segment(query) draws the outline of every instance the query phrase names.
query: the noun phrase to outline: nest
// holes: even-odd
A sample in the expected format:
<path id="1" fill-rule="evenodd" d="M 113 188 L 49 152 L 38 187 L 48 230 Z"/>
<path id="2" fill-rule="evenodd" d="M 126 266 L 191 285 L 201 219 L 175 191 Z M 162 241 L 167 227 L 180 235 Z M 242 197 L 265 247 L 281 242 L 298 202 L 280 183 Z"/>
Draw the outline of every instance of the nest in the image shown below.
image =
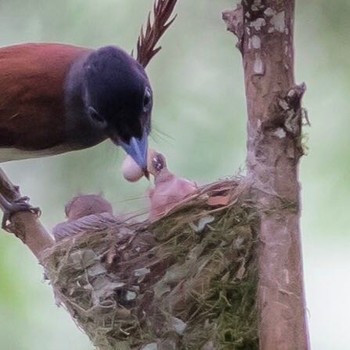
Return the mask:
<path id="1" fill-rule="evenodd" d="M 100 350 L 121 349 L 167 350 L 172 349 L 201 350 L 222 349 L 258 349 L 258 339 L 256 304 L 257 266 L 255 255 L 255 226 L 257 222 L 256 212 L 249 199 L 249 187 L 244 180 L 225 180 L 201 188 L 197 194 L 187 200 L 162 218 L 155 222 L 130 223 L 111 218 L 104 218 L 99 225 L 87 227 L 84 231 L 62 240 L 46 253 L 43 264 L 58 301 L 66 307 L 80 328 L 86 332 L 95 346 Z"/>

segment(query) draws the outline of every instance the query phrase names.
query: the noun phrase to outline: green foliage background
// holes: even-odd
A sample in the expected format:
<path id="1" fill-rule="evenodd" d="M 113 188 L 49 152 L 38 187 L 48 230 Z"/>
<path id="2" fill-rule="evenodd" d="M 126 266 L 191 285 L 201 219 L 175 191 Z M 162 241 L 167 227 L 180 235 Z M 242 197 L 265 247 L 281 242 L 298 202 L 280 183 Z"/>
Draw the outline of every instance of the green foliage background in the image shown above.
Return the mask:
<path id="1" fill-rule="evenodd" d="M 314 349 L 346 349 L 350 341 L 348 316 L 350 309 L 348 294 L 350 257 L 349 220 L 350 171 L 349 104 L 350 68 L 349 62 L 350 3 L 344 0 L 333 1 L 320 0 L 298 2 L 296 21 L 296 82 L 306 81 L 308 88 L 304 101 L 313 127 L 307 128 L 309 155 L 302 160 L 301 175 L 303 194 L 303 214 L 302 221 L 305 274 L 312 344 Z M 171 169 L 177 173 L 203 183 L 244 171 L 246 127 L 245 102 L 241 61 L 233 36 L 227 33 L 221 18 L 221 10 L 233 7 L 234 0 L 203 0 L 199 1 L 179 0 L 177 21 L 162 41 L 163 49 L 150 65 L 148 70 L 155 94 L 153 121 L 152 146 L 166 154 Z M 141 24 L 152 4 L 152 0 L 60 0 L 1 0 L 0 5 L 0 42 L 2 46 L 23 42 L 62 42 L 94 47 L 117 43 L 129 52 L 134 48 Z M 13 236 L 0 232 L 0 348 L 5 350 L 53 350 L 64 349 L 87 350 L 92 348 L 85 336 L 76 327 L 64 310 L 56 308 L 50 287 L 43 282 L 41 268 L 23 245 Z M 42 221 L 50 228 L 56 223 L 64 219 L 63 206 L 75 193 L 103 192 L 119 211 L 145 212 L 147 205 L 145 194 L 150 185 L 145 181 L 135 184 L 126 183 L 121 177 L 119 169 L 124 154 L 107 142 L 92 149 L 55 157 L 4 164 L 4 168 L 14 182 L 21 185 L 22 193 L 30 196 L 34 205 L 40 205 L 43 211 Z"/>

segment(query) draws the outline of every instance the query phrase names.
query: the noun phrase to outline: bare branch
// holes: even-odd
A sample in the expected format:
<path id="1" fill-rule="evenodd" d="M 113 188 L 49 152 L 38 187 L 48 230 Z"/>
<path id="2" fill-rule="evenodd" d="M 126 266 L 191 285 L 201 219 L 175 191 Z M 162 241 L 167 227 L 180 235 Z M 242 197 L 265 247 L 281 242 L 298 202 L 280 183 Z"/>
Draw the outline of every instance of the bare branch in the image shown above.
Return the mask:
<path id="1" fill-rule="evenodd" d="M 37 215 L 28 211 L 15 213 L 11 218 L 11 222 L 9 226 L 7 226 L 7 230 L 15 235 L 22 240 L 39 260 L 41 262 L 41 257 L 44 250 L 52 246 L 54 242 L 52 238 L 39 221 Z M 21 196 L 17 186 L 13 185 L 1 168 L 0 169 L 0 193 L 6 200 L 12 201 L 20 198 Z"/>
<path id="2" fill-rule="evenodd" d="M 161 48 L 160 46 L 156 47 L 157 43 L 176 18 L 176 15 L 170 19 L 177 1 L 178 0 L 155 0 L 153 8 L 153 21 L 151 20 L 152 12 L 149 13 L 145 29 L 142 27 L 137 43 L 137 48 L 136 59 L 142 66 L 146 67 L 152 58 L 158 53 Z"/>

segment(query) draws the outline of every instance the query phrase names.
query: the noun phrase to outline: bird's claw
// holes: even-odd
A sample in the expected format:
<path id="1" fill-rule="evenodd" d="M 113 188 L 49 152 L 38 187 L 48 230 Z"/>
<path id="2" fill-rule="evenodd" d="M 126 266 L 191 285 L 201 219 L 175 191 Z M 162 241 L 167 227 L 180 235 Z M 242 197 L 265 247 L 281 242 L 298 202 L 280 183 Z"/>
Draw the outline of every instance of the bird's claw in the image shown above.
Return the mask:
<path id="1" fill-rule="evenodd" d="M 23 196 L 11 202 L 5 201 L 7 202 L 3 202 L 3 200 L 1 200 L 3 208 L 4 213 L 2 221 L 2 228 L 7 231 L 10 231 L 11 222 L 11 218 L 15 213 L 23 211 L 28 211 L 38 216 L 38 218 L 41 214 L 41 212 L 40 208 L 31 206 L 28 202 L 29 201 L 29 197 L 25 196 Z"/>

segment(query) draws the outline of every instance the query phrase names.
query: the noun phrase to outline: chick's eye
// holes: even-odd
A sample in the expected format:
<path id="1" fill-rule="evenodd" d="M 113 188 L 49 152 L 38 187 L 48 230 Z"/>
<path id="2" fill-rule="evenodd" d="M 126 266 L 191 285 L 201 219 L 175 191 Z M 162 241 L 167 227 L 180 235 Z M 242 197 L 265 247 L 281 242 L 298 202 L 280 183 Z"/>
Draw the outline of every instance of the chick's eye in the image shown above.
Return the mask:
<path id="1" fill-rule="evenodd" d="M 149 88 L 146 88 L 145 91 L 143 102 L 143 107 L 145 111 L 147 111 L 151 108 L 152 102 L 152 94 Z"/>

